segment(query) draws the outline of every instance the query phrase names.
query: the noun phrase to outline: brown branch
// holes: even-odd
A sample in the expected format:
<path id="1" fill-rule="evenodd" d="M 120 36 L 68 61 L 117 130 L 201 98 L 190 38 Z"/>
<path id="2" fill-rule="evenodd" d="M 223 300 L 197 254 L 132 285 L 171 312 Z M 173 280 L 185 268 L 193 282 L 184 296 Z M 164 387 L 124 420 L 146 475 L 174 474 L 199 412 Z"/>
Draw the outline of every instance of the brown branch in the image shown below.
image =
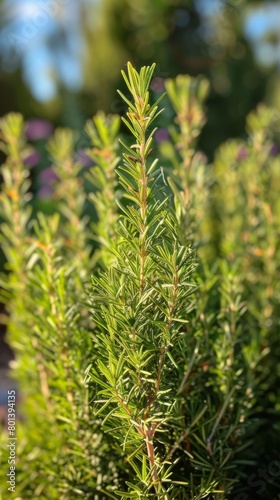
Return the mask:
<path id="1" fill-rule="evenodd" d="M 147 452 L 149 460 L 152 480 L 157 483 L 159 480 L 158 472 L 157 471 L 155 461 L 155 452 L 154 447 L 153 440 L 158 423 L 153 422 L 150 430 L 146 430 L 146 437 L 145 441 L 146 441 Z"/>
<path id="2" fill-rule="evenodd" d="M 122 406 L 126 412 L 130 417 L 132 417 L 132 413 L 130 409 L 127 404 L 122 397 L 118 394 L 117 389 L 115 389 L 117 397 L 122 405 Z M 137 422 L 134 423 L 136 424 L 134 424 L 137 431 L 143 436 L 145 436 L 145 433 L 141 426 L 142 425 Z"/>
<path id="3" fill-rule="evenodd" d="M 140 423 L 136 421 L 134 424 L 135 428 L 145 439 L 147 451 L 151 472 L 151 477 L 154 482 L 159 482 L 159 477 L 156 469 L 155 458 L 155 452 L 154 447 L 153 440 L 156 430 L 158 423 L 154 422 L 151 425 L 151 429 L 144 429 Z M 123 408 L 130 417 L 132 417 L 132 413 L 130 409 L 127 404 L 122 397 L 118 394 L 117 389 L 115 389 L 117 397 L 121 404 Z"/>

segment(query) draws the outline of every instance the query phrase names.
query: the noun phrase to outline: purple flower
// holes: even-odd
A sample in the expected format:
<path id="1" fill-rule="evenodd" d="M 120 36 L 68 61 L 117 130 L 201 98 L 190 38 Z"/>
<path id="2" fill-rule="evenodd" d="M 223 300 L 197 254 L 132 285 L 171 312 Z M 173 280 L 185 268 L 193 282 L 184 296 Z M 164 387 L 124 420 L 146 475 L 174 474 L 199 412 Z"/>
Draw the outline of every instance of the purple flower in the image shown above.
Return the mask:
<path id="1" fill-rule="evenodd" d="M 51 187 L 49 186 L 44 186 L 40 188 L 38 192 L 38 198 L 43 199 L 41 200 L 46 200 L 51 198 L 53 193 L 53 191 Z"/>
<path id="2" fill-rule="evenodd" d="M 36 166 L 37 166 L 40 161 L 41 158 L 39 152 L 34 150 L 24 159 L 24 163 L 27 167 L 32 168 Z"/>
<path id="3" fill-rule="evenodd" d="M 237 154 L 237 161 L 241 161 L 246 159 L 248 156 L 248 151 L 246 147 L 244 146 L 240 146 L 240 147 Z"/>
<path id="4" fill-rule="evenodd" d="M 39 176 L 39 180 L 41 184 L 45 187 L 50 187 L 58 178 L 55 172 L 52 167 L 48 167 L 46 168 L 40 172 Z"/>
<path id="5" fill-rule="evenodd" d="M 80 149 L 76 152 L 75 157 L 76 161 L 77 161 L 84 167 L 91 167 L 94 163 L 93 161 L 87 154 L 84 149 Z"/>
<path id="6" fill-rule="evenodd" d="M 168 129 L 164 128 L 160 128 L 156 131 L 155 136 L 155 138 L 156 142 L 160 143 L 164 142 L 169 141 L 170 137 L 169 134 Z"/>
<path id="7" fill-rule="evenodd" d="M 269 156 L 272 157 L 274 157 L 278 155 L 280 151 L 279 149 L 279 145 L 275 143 L 274 143 L 271 148 L 269 152 Z"/>
<path id="8" fill-rule="evenodd" d="M 164 91 L 165 89 L 164 79 L 160 77 L 154 77 L 151 82 L 150 87 L 154 92 L 159 93 Z"/>
<path id="9" fill-rule="evenodd" d="M 33 119 L 31 119 L 27 121 L 25 131 L 26 136 L 28 140 L 36 140 L 45 139 L 49 137 L 53 132 L 53 127 L 51 123 L 49 121 L 45 120 Z"/>

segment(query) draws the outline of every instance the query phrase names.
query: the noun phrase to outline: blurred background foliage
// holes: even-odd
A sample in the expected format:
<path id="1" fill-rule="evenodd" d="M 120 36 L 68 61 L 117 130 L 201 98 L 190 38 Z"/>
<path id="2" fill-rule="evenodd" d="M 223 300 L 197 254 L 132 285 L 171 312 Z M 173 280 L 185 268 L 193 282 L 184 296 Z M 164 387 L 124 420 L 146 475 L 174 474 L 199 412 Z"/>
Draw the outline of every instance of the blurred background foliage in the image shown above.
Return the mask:
<path id="1" fill-rule="evenodd" d="M 211 158 L 216 147 L 229 137 L 241 136 L 244 132 L 245 117 L 261 100 L 279 108 L 280 20 L 280 5 L 278 1 L 210 0 L 94 0 L 1 0 L 1 26 L 0 31 L 1 73 L 0 88 L 1 96 L 0 115 L 12 110 L 22 112 L 26 118 L 40 117 L 53 123 L 81 130 L 86 119 L 101 109 L 108 113 L 122 113 L 125 107 L 114 90 L 123 84 L 120 80 L 120 70 L 129 59 L 137 66 L 157 62 L 157 73 L 154 83 L 154 90 L 162 91 L 162 79 L 186 73 L 191 75 L 204 74 L 210 79 L 211 89 L 207 104 L 208 110 L 208 121 L 202 134 L 200 146 Z"/>

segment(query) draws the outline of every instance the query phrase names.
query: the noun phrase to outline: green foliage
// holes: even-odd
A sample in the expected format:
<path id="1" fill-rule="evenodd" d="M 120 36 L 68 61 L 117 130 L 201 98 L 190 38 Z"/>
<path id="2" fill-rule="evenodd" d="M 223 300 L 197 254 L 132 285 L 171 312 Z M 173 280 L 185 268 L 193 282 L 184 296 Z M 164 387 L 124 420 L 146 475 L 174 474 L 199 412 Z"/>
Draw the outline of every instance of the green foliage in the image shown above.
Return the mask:
<path id="1" fill-rule="evenodd" d="M 89 409 L 90 391 L 84 380 L 86 369 L 91 359 L 91 334 L 92 324 L 88 319 L 88 296 L 85 278 L 90 271 L 91 262 L 85 244 L 87 233 L 81 216 L 85 195 L 79 195 L 80 185 L 77 175 L 79 168 L 70 157 L 73 150 L 73 138 L 70 131 L 58 131 L 50 144 L 50 150 L 56 163 L 56 171 L 60 181 L 56 194 L 64 185 L 64 190 L 58 198 L 58 213 L 47 219 L 39 213 L 32 225 L 27 223 L 30 217 L 29 196 L 26 195 L 28 171 L 20 159 L 24 149 L 22 117 L 10 115 L 1 122 L 5 150 L 8 154 L 5 168 L 7 172 L 2 189 L 2 216 L 11 232 L 11 239 L 5 238 L 3 246 L 6 255 L 8 275 L 2 278 L 3 292 L 2 296 L 9 314 L 7 319 L 8 339 L 17 356 L 14 368 L 24 403 L 21 410 L 23 422 L 17 425 L 19 444 L 17 459 L 17 492 L 25 497 L 56 498 L 75 498 L 80 495 L 90 499 L 100 480 L 100 470 L 106 471 L 109 485 L 113 480 L 114 466 L 108 453 L 108 463 L 100 466 L 100 457 L 104 449 L 98 423 L 92 420 Z M 18 132 L 13 141 L 10 131 L 16 124 Z M 1 481 L 5 492 L 5 475 Z M 66 175 L 61 167 L 64 163 L 66 168 Z"/>
<path id="2" fill-rule="evenodd" d="M 161 151 L 165 159 L 170 162 L 169 177 L 168 181 L 175 197 L 175 204 L 177 217 L 180 221 L 182 236 L 186 241 L 191 241 L 194 246 L 200 244 L 203 237 L 200 230 L 199 235 L 192 236 L 199 230 L 199 225 L 203 227 L 208 220 L 204 218 L 208 208 L 209 176 L 206 164 L 207 159 L 201 152 L 197 151 L 197 139 L 206 121 L 203 106 L 208 93 L 209 82 L 202 77 L 192 78 L 187 75 L 179 75 L 175 80 L 166 79 L 166 85 L 167 94 L 176 113 L 175 120 L 175 125 L 169 127 L 170 136 L 172 140 L 164 142 L 161 146 Z"/>
<path id="3" fill-rule="evenodd" d="M 89 256 L 91 252 L 91 248 L 88 244 L 88 236 L 87 219 L 84 213 L 84 208 L 86 200 L 86 194 L 83 188 L 83 182 L 80 175 L 82 168 L 79 162 L 74 159 L 75 145 L 75 137 L 73 131 L 69 129 L 57 129 L 53 137 L 49 140 L 48 147 L 48 151 L 53 164 L 53 169 L 56 176 L 56 180 L 53 185 L 54 189 L 54 199 L 57 203 L 57 210 L 61 216 L 61 229 L 64 239 L 64 248 L 66 255 L 68 252 L 72 263 L 76 259 L 84 261 L 85 269 L 89 264 Z"/>
<path id="4" fill-rule="evenodd" d="M 116 191 L 117 183 L 115 169 L 119 161 L 117 154 L 118 148 L 118 137 L 120 126 L 120 119 L 118 115 L 105 116 L 104 112 L 99 112 L 92 121 L 88 122 L 85 129 L 90 139 L 92 148 L 87 150 L 87 153 L 94 162 L 94 166 L 90 171 L 87 177 L 90 182 L 97 192 L 90 192 L 89 198 L 97 213 L 99 221 L 91 226 L 93 234 L 99 243 L 102 250 L 99 253 L 99 258 L 103 264 L 108 264 L 112 256 L 110 252 L 111 241 L 116 238 L 116 229 L 117 213 L 115 200 L 118 194 Z M 98 259 L 98 253 L 94 258 Z"/>
<path id="5" fill-rule="evenodd" d="M 269 453 L 270 461 L 278 460 L 277 447 L 267 450 L 264 439 L 279 431 L 279 306 L 279 157 L 273 153 L 273 133 L 277 124 L 273 110 L 260 106 L 247 120 L 248 140 L 230 140 L 217 151 L 212 166 L 197 149 L 198 136 L 205 122 L 204 103 L 209 87 L 205 79 L 184 76 L 166 82 L 166 90 L 175 112 L 174 123 L 170 125 L 170 140 L 161 144 L 158 152 L 154 140 L 162 96 L 154 104 L 150 97 L 150 87 L 155 67 L 143 67 L 139 72 L 129 63 L 123 78 L 129 94 L 119 92 L 128 107 L 123 120 L 130 138 L 120 138 L 124 154 L 119 158 L 120 117 L 99 113 L 85 126 L 91 147 L 86 151 L 95 164 L 85 173 L 76 157 L 76 137 L 69 129 L 58 129 L 49 142 L 48 149 L 57 179 L 54 183 L 55 214 L 49 216 L 31 213 L 29 172 L 24 162 L 29 150 L 24 137 L 24 123 L 21 115 L 11 114 L 0 120 L 1 146 L 6 158 L 3 166 L 0 205 L 2 224 L 1 243 L 7 266 L 1 277 L 1 299 L 6 308 L 7 339 L 16 354 L 11 375 L 18 380 L 21 400 L 20 417 L 17 422 L 17 498 L 68 499 L 80 497 L 97 500 L 105 498 L 212 499 L 251 498 L 257 491 L 250 492 L 248 478 Z M 1 481 L 4 496 L 7 467 L 6 432 L 4 428 L 1 439 L 2 454 Z M 274 477 L 260 494 L 261 498 L 276 498 L 280 478 Z M 92 203 L 97 220 L 93 222 L 86 210 Z"/>
<path id="6" fill-rule="evenodd" d="M 100 388 L 99 394 L 101 407 L 97 412 L 106 415 L 103 422 L 104 429 L 115 436 L 137 475 L 137 481 L 127 483 L 129 498 L 145 497 L 153 493 L 161 499 L 171 492 L 169 463 L 163 459 L 169 448 L 168 428 L 172 433 L 172 426 L 182 419 L 182 401 L 177 399 L 177 383 L 178 362 L 175 355 L 179 349 L 175 347 L 184 335 L 184 328 L 191 305 L 193 259 L 189 248 L 181 245 L 176 232 L 177 223 L 167 200 L 160 202 L 156 196 L 160 174 L 156 169 L 156 162 L 149 162 L 153 136 L 155 129 L 149 132 L 149 128 L 158 115 L 158 102 L 150 106 L 148 90 L 154 68 L 142 68 L 140 74 L 129 64 L 127 74 L 123 74 L 133 100 L 128 102 L 127 118 L 122 118 L 135 137 L 135 143 L 130 146 L 125 145 L 124 163 L 118 172 L 125 195 L 133 204 L 123 207 L 118 230 L 119 238 L 114 252 L 116 261 L 107 273 L 93 279 L 93 318 L 97 326 L 95 333 L 98 356 L 97 364 L 89 373 Z M 123 499 L 128 495 L 119 492 Z"/>

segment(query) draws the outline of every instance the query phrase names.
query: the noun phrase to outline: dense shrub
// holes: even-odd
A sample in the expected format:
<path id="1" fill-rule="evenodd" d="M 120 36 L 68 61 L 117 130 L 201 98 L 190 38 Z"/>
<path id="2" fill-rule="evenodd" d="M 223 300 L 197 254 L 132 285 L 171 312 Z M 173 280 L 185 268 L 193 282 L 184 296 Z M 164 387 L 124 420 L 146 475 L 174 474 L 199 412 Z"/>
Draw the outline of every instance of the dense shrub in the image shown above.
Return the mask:
<path id="1" fill-rule="evenodd" d="M 131 136 L 120 136 L 120 118 L 99 113 L 85 128 L 92 146 L 87 152 L 94 164 L 85 175 L 76 153 L 75 135 L 69 130 L 57 130 L 48 147 L 56 178 L 53 188 L 56 211 L 51 216 L 31 210 L 29 172 L 25 162 L 29 149 L 24 137 L 24 123 L 21 116 L 12 113 L 1 120 L 1 147 L 7 157 L 2 168 L 1 216 L 3 221 L 1 241 L 6 260 L 6 272 L 1 276 L 2 299 L 6 307 L 7 338 L 16 355 L 12 373 L 18 382 L 21 399 L 20 416 L 17 420 L 17 441 L 16 498 L 70 499 L 82 496 L 89 499 L 113 498 L 216 499 L 277 498 L 279 475 L 271 472 L 271 464 L 280 465 L 277 446 L 273 446 L 279 429 L 279 351 L 277 339 L 279 328 L 279 192 L 280 182 L 279 156 L 275 152 L 273 134 L 277 124 L 274 111 L 261 106 L 247 118 L 248 139 L 228 142 L 218 150 L 212 166 L 196 147 L 197 138 L 205 121 L 204 104 L 209 87 L 205 79 L 182 76 L 166 81 L 166 91 L 175 112 L 174 121 L 157 148 L 154 123 L 164 125 L 159 101 L 153 102 L 149 90 L 154 67 L 145 67 L 138 73 L 129 63 L 124 78 L 129 93 L 121 96 L 129 107 L 124 122 Z M 5 493 L 7 467 L 6 432 L 3 428 L 1 482 Z M 89 201 L 96 213 L 89 218 Z M 265 466 L 265 476 L 258 468 Z"/>

